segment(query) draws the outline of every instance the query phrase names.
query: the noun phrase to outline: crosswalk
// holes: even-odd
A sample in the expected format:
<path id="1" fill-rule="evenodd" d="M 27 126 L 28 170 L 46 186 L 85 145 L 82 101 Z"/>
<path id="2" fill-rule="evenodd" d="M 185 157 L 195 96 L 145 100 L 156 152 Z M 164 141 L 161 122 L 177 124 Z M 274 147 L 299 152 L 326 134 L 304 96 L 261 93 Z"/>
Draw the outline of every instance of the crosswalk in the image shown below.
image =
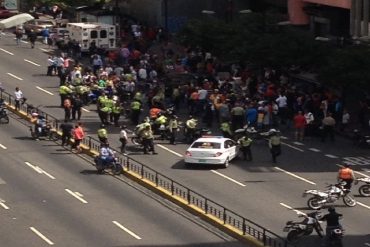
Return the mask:
<path id="1" fill-rule="evenodd" d="M 342 157 L 343 163 L 356 166 L 369 166 L 370 169 L 370 158 L 369 156 L 367 157 L 358 156 L 354 157 Z"/>

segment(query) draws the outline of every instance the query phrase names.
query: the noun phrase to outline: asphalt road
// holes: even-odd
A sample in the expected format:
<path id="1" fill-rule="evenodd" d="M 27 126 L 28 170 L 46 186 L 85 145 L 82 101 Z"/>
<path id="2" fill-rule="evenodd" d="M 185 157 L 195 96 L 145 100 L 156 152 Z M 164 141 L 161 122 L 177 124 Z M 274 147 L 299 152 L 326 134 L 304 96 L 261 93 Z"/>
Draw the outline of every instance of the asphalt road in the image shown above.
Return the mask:
<path id="1" fill-rule="evenodd" d="M 253 220 L 279 234 L 284 235 L 282 229 L 286 221 L 297 219 L 297 211 L 309 212 L 306 204 L 307 198 L 301 198 L 305 189 L 318 188 L 323 189 L 327 183 L 335 183 L 338 165 L 344 161 L 352 163 L 359 176 L 370 176 L 370 154 L 369 150 L 355 148 L 349 140 L 338 137 L 335 143 L 321 143 L 316 138 L 308 139 L 301 143 L 296 142 L 292 139 L 290 131 L 283 130 L 284 139 L 283 152 L 276 165 L 272 163 L 266 143 L 262 140 L 254 143 L 252 149 L 254 158 L 253 162 L 246 162 L 236 159 L 228 169 L 219 169 L 213 167 L 186 169 L 182 159 L 188 145 L 180 144 L 173 146 L 165 142 L 157 142 L 156 148 L 159 155 L 143 155 L 141 151 L 129 144 L 128 153 L 137 160 L 149 165 L 160 172 L 231 209 L 244 216 Z M 60 103 L 58 92 L 58 79 L 54 77 L 45 77 L 47 55 L 43 49 L 48 48 L 41 44 L 30 50 L 29 44 L 23 44 L 18 48 L 10 37 L 0 39 L 0 53 L 2 58 L 0 69 L 0 79 L 6 91 L 13 92 L 16 85 L 20 86 L 27 98 L 35 105 L 41 105 L 43 110 L 55 116 L 62 118 L 63 110 L 57 107 Z M 370 198 L 359 198 L 356 186 L 352 192 L 360 203 L 354 208 L 344 207 L 342 202 L 337 202 L 338 210 L 344 214 L 343 225 L 346 230 L 345 243 L 349 246 L 365 246 L 370 244 L 369 228 L 370 210 Z M 83 121 L 90 134 L 95 136 L 99 121 L 93 105 L 86 108 L 83 113 Z M 111 146 L 118 147 L 118 128 L 109 127 Z M 316 235 L 309 238 L 299 246 L 311 246 L 320 242 Z"/>

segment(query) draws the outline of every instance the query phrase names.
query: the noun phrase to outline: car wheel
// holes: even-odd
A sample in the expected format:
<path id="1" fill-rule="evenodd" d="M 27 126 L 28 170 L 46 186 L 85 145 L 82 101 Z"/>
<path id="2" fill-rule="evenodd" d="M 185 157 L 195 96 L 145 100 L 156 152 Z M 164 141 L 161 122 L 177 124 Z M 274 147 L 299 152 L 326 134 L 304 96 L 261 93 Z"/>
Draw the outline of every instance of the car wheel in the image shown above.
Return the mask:
<path id="1" fill-rule="evenodd" d="M 189 163 L 185 162 L 185 167 L 189 169 L 190 168 L 192 168 L 192 163 Z"/>
<path id="2" fill-rule="evenodd" d="M 229 159 L 228 157 L 225 161 L 224 165 L 223 163 L 223 168 L 227 168 L 229 165 Z"/>

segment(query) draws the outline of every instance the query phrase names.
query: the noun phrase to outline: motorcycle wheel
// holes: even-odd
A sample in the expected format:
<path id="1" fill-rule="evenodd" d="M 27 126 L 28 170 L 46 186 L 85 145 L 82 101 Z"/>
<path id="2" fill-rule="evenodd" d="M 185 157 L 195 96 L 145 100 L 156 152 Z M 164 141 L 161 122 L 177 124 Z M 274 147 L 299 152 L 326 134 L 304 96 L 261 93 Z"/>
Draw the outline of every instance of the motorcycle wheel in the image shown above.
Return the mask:
<path id="1" fill-rule="evenodd" d="M 294 230 L 290 231 L 287 235 L 287 241 L 291 243 L 297 243 L 300 237 L 300 232 L 296 230 Z"/>
<path id="2" fill-rule="evenodd" d="M 319 199 L 317 197 L 314 197 L 310 198 L 307 202 L 308 207 L 313 210 L 316 210 L 321 209 L 322 205 L 323 204 L 319 203 Z"/>
<path id="3" fill-rule="evenodd" d="M 57 132 L 55 131 L 51 131 L 49 135 L 49 139 L 52 141 L 57 141 L 59 138 L 59 136 Z"/>
<path id="4" fill-rule="evenodd" d="M 0 122 L 4 124 L 8 124 L 9 122 L 9 118 L 6 114 L 6 116 L 0 118 Z"/>
<path id="5" fill-rule="evenodd" d="M 121 164 L 116 164 L 115 166 L 114 173 L 115 175 L 119 175 L 123 173 L 123 166 L 122 168 Z"/>
<path id="6" fill-rule="evenodd" d="M 132 137 L 131 140 L 132 143 L 137 146 L 140 146 L 142 144 L 138 141 L 140 140 L 136 137 Z"/>
<path id="7" fill-rule="evenodd" d="M 357 201 L 350 196 L 349 195 L 345 195 L 343 198 L 343 201 L 345 205 L 349 207 L 353 207 L 356 206 L 357 202 Z"/>
<path id="8" fill-rule="evenodd" d="M 363 185 L 359 187 L 359 194 L 362 196 L 366 197 L 370 197 L 370 184 L 365 184 L 367 185 Z"/>

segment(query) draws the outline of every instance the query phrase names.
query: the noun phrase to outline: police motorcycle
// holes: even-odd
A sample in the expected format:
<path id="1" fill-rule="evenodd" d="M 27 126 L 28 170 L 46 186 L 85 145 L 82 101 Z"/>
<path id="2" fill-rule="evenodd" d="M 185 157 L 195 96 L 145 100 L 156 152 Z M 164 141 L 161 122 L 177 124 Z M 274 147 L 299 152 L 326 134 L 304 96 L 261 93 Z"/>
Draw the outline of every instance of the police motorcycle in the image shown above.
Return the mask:
<path id="1" fill-rule="evenodd" d="M 366 197 L 370 197 L 370 177 L 363 177 L 359 178 L 356 178 L 355 183 L 356 184 L 358 184 L 360 182 L 365 183 L 361 185 L 358 190 L 360 195 Z"/>
<path id="2" fill-rule="evenodd" d="M 121 164 L 118 161 L 117 157 L 112 157 L 112 160 L 110 160 L 101 156 L 102 155 L 99 155 L 94 158 L 94 160 L 97 171 L 98 174 L 102 174 L 104 170 L 108 169 L 112 171 L 115 175 L 119 175 L 119 174 L 123 173 L 123 168 Z"/>
<path id="3" fill-rule="evenodd" d="M 32 113 L 32 118 L 37 118 L 34 126 L 29 126 L 29 127 L 31 134 L 32 139 L 36 140 L 40 138 L 48 139 L 54 141 L 58 140 L 59 136 L 56 130 L 52 129 L 52 127 L 43 116 L 40 116 L 36 113 Z"/>
<path id="4" fill-rule="evenodd" d="M 331 184 L 327 186 L 327 190 L 322 191 L 314 189 L 315 190 L 307 190 L 303 193 L 303 197 L 305 197 L 309 195 L 313 196 L 312 197 L 308 199 L 307 203 L 308 207 L 314 210 L 318 210 L 319 209 L 323 206 L 328 203 L 333 203 L 342 198 L 343 201 L 345 205 L 349 207 L 353 207 L 357 204 L 356 200 L 349 195 L 350 190 L 343 188 L 346 183 L 342 181 L 342 182 L 335 184 Z"/>
<path id="5" fill-rule="evenodd" d="M 0 123 L 8 124 L 9 122 L 9 117 L 7 113 L 7 110 L 4 103 L 2 99 L 0 101 Z"/>
<path id="6" fill-rule="evenodd" d="M 283 230 L 284 232 L 288 232 L 287 237 L 287 241 L 291 243 L 295 243 L 299 241 L 303 236 L 307 236 L 312 234 L 314 230 L 316 231 L 319 236 L 319 237 L 323 237 L 323 230 L 320 223 L 320 219 L 323 217 L 319 211 L 315 211 L 307 214 L 301 214 L 297 217 L 304 217 L 303 221 L 299 222 L 289 221 L 286 224 L 286 225 Z"/>

